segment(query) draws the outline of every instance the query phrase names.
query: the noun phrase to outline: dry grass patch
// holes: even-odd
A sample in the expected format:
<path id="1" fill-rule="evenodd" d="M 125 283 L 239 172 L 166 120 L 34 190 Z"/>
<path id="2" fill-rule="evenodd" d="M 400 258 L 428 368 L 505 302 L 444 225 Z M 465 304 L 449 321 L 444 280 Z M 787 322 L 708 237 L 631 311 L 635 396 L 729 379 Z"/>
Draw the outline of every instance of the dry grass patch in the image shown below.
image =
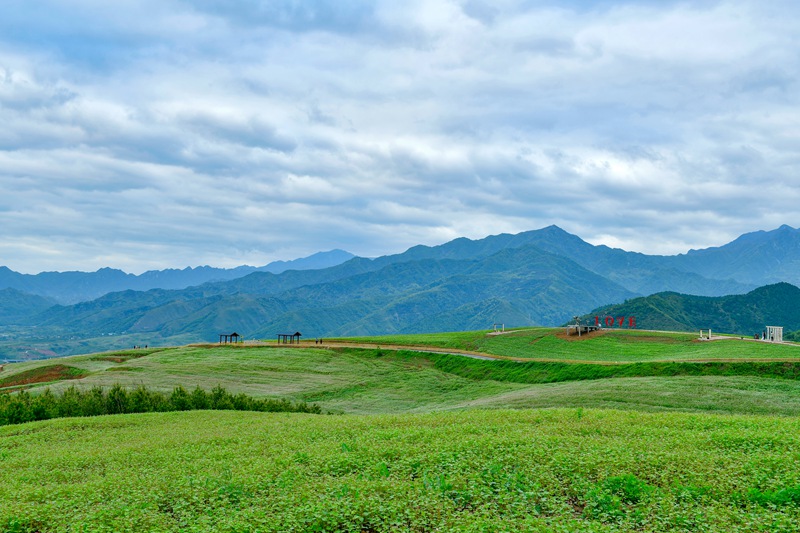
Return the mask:
<path id="1" fill-rule="evenodd" d="M 0 388 L 15 387 L 41 383 L 48 383 L 56 381 L 75 379 L 81 379 L 90 373 L 86 371 L 78 368 L 60 364 L 56 364 L 35 368 L 12 375 L 0 380 Z"/>

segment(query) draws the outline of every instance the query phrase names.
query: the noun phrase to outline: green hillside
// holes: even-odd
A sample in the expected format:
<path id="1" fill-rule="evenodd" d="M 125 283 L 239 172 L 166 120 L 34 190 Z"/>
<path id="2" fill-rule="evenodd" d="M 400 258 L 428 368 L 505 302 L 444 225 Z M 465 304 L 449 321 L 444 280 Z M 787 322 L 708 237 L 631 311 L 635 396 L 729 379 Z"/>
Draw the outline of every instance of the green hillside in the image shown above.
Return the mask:
<path id="1" fill-rule="evenodd" d="M 54 302 L 46 298 L 10 288 L 0 289 L 0 324 L 14 324 L 27 322 L 32 316 L 42 312 L 52 306 Z"/>
<path id="2" fill-rule="evenodd" d="M 0 360 L 24 359 L 41 355 L 85 353 L 98 348 L 114 349 L 136 344 L 165 345 L 216 340 L 218 334 L 235 330 L 252 339 L 298 330 L 317 337 L 433 332 L 477 329 L 499 322 L 511 326 L 557 325 L 602 306 L 631 300 L 639 295 L 668 290 L 634 311 L 641 313 L 646 327 L 690 330 L 708 327 L 750 335 L 764 326 L 751 327 L 774 312 L 775 301 L 747 302 L 740 313 L 726 305 L 700 309 L 705 304 L 699 298 L 684 309 L 670 294 L 738 295 L 768 280 L 794 281 L 800 231 L 786 226 L 773 231 L 745 235 L 728 245 L 671 257 L 653 256 L 593 245 L 554 226 L 514 235 L 501 234 L 478 240 L 457 239 L 439 246 L 415 246 L 403 253 L 374 259 L 355 258 L 317 270 L 287 270 L 277 274 L 259 271 L 237 277 L 249 270 L 225 271 L 237 278 L 175 290 L 121 291 L 74 305 L 48 307 L 28 297 L 6 298 L 5 310 L 0 310 Z M 95 273 L 53 273 L 23 279 L 32 282 L 71 280 L 70 292 L 112 286 L 120 276 L 133 283 L 138 277 L 103 269 Z M 162 272 L 165 286 L 174 286 L 171 281 L 181 271 Z M 185 273 L 201 279 L 212 271 L 202 268 Z M 14 274 L 0 270 L 1 277 L 11 284 Z M 149 279 L 144 287 L 161 279 L 159 272 Z M 777 311 L 796 302 L 790 297 Z M 756 306 L 746 314 L 747 305 Z"/>
<path id="3" fill-rule="evenodd" d="M 270 337 L 280 332 L 301 330 L 308 335 L 324 337 L 474 329 L 498 322 L 519 326 L 561 323 L 578 310 L 586 311 L 609 301 L 619 301 L 635 294 L 582 268 L 568 259 L 545 252 L 531 245 L 497 251 L 485 257 L 462 259 L 422 259 L 400 263 L 389 262 L 380 269 L 354 273 L 341 278 L 333 273 L 356 268 L 361 262 L 354 260 L 334 268 L 328 274 L 333 280 L 294 286 L 299 280 L 323 276 L 321 272 L 287 272 L 280 276 L 267 273 L 255 273 L 236 281 L 176 291 L 154 290 L 143 292 L 129 291 L 109 294 L 95 300 L 70 306 L 54 306 L 27 322 L 32 329 L 22 334 L 27 335 L 80 331 L 82 336 L 97 337 L 149 336 L 148 344 L 167 344 L 187 341 L 215 341 L 220 332 L 236 330 L 250 338 Z"/>
<path id="4" fill-rule="evenodd" d="M 377 532 L 483 531 L 608 532 L 791 532 L 800 520 L 800 461 L 793 452 L 800 444 L 800 347 L 735 339 L 699 342 L 693 334 L 611 330 L 579 338 L 565 336 L 562 329 L 532 328 L 497 335 L 482 331 L 325 340 L 322 346 L 310 341 L 291 347 L 272 343 L 135 349 L 5 365 L 0 372 L 0 394 L 24 388 L 32 395 L 74 387 L 85 390 L 115 385 L 168 392 L 179 386 L 209 390 L 217 386 L 256 398 L 311 402 L 336 415 L 204 411 L 118 415 L 60 419 L 0 427 L 0 532 L 286 531 Z"/>
<path id="5" fill-rule="evenodd" d="M 746 294 L 720 297 L 703 297 L 672 293 L 661 293 L 646 297 L 632 299 L 620 304 L 601 307 L 585 316 L 584 320 L 593 321 L 595 316 L 635 316 L 637 328 L 685 331 L 695 331 L 701 329 L 709 329 L 741 335 L 751 336 L 762 331 L 766 325 L 782 326 L 786 332 L 800 330 L 800 288 L 787 283 L 779 283 L 759 288 Z"/>
<path id="6" fill-rule="evenodd" d="M 800 412 L 800 347 L 738 340 L 698 342 L 692 334 L 658 334 L 646 332 L 612 331 L 580 340 L 564 338 L 561 329 L 534 328 L 498 335 L 476 332 L 327 340 L 324 349 L 309 341 L 295 348 L 257 345 L 141 349 L 59 359 L 59 363 L 82 371 L 83 378 L 35 385 L 40 390 L 47 386 L 58 392 L 74 384 L 83 388 L 120 384 L 132 388 L 142 385 L 168 393 L 176 386 L 211 389 L 219 384 L 233 393 L 244 393 L 259 398 L 280 398 L 318 403 L 323 409 L 347 413 L 378 413 L 462 409 L 476 404 L 486 407 L 551 407 L 556 406 L 613 407 L 642 410 L 674 410 L 795 414 Z M 1 374 L 4 380 L 11 380 L 15 374 L 54 365 L 51 360 L 7 365 Z M 460 351 L 467 355 L 502 358 L 494 362 L 453 354 Z"/>
<path id="7" fill-rule="evenodd" d="M 794 418 L 632 413 L 577 409 L 507 411 L 470 411 L 416 415 L 342 416 L 214 412 L 118 415 L 85 419 L 68 419 L 0 428 L 0 449 L 4 467 L 0 473 L 0 531 L 106 531 L 142 533 L 147 531 L 376 532 L 484 531 L 603 532 L 792 532 L 800 521 L 800 459 L 794 451 L 800 446 L 800 423 Z"/>

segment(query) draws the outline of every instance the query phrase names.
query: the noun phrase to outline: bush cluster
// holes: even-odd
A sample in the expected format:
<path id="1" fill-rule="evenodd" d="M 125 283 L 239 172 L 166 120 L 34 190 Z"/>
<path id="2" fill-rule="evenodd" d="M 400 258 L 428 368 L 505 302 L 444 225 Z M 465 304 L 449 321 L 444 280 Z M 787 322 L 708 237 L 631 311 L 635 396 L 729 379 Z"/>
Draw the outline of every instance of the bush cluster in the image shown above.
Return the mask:
<path id="1" fill-rule="evenodd" d="M 190 392 L 178 385 L 170 394 L 147 389 L 143 384 L 132 390 L 128 390 L 117 384 L 107 390 L 99 386 L 86 390 L 79 390 L 74 385 L 57 395 L 48 388 L 41 394 L 33 395 L 24 390 L 14 394 L 0 394 L 0 426 L 63 417 L 94 416 L 112 414 L 180 411 L 208 409 L 271 412 L 297 412 L 319 414 L 323 411 L 318 405 L 285 400 L 255 399 L 242 393 L 233 395 L 219 385 L 208 392 L 198 387 Z"/>
<path id="2" fill-rule="evenodd" d="M 753 376 L 796 380 L 800 379 L 800 362 L 769 361 L 701 362 L 688 361 L 684 362 L 660 361 L 628 363 L 605 365 L 590 363 L 573 363 L 528 361 L 524 362 L 501 360 L 491 361 L 461 358 L 438 354 L 429 353 L 424 356 L 433 361 L 436 369 L 471 379 L 490 380 L 534 384 L 622 377 L 681 376 Z"/>

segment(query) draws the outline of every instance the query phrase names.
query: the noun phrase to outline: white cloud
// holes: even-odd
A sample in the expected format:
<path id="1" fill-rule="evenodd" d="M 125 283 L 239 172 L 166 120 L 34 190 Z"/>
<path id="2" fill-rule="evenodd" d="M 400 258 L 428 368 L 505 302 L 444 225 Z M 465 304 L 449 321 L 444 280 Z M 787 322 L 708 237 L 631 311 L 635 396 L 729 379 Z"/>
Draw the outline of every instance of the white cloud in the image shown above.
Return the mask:
<path id="1" fill-rule="evenodd" d="M 208 263 L 222 266 L 289 258 L 335 247 L 370 256 L 397 252 L 417 243 L 434 244 L 456 237 L 522 231 L 555 223 L 587 239 L 645 252 L 674 253 L 725 242 L 744 232 L 798 223 L 796 170 L 800 155 L 797 7 L 789 3 L 764 5 L 749 0 L 692 2 L 607 1 L 585 2 L 466 1 L 382 2 L 188 2 L 49 2 L 48 17 L 37 16 L 27 2 L 11 1 L 0 28 L 0 133 L 0 263 L 28 273 L 46 269 L 93 269 L 108 265 L 132 271 Z"/>

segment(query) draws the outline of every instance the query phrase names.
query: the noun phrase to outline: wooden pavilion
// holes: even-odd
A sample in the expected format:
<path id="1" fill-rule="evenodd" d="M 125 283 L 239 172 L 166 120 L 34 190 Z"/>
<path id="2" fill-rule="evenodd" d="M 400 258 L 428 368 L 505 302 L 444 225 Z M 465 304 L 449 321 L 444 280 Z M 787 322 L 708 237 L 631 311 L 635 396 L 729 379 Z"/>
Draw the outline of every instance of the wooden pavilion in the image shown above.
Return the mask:
<path id="1" fill-rule="evenodd" d="M 302 334 L 300 332 L 296 332 L 293 334 L 278 334 L 278 344 L 300 344 L 300 338 Z"/>
<path id="2" fill-rule="evenodd" d="M 222 344 L 233 343 L 237 343 L 242 342 L 241 336 L 235 332 L 231 334 L 219 334 L 219 339 L 220 337 L 219 343 Z"/>

